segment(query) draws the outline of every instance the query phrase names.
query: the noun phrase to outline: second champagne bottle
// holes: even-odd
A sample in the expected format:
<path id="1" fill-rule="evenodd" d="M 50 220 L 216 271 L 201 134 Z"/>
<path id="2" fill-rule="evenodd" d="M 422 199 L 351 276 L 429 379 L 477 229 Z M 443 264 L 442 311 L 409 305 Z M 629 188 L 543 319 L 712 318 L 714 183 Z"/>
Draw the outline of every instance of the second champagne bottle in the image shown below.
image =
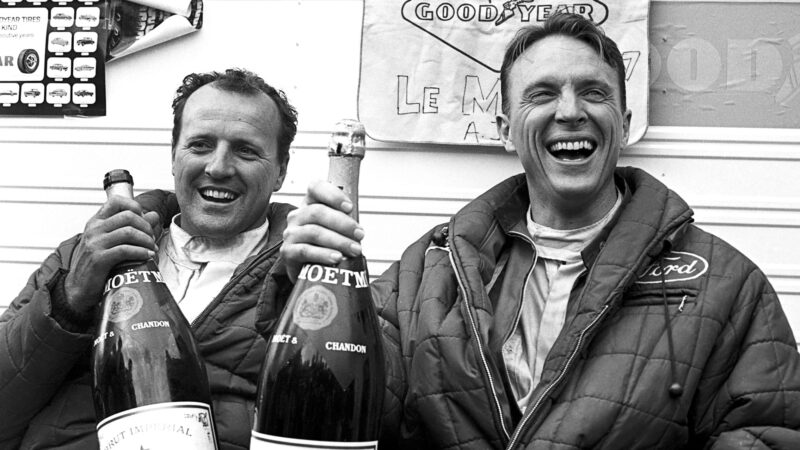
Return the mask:
<path id="1" fill-rule="evenodd" d="M 346 258 L 336 266 L 309 264 L 304 266 L 272 336 L 262 371 L 251 443 L 252 450 L 295 448 L 377 448 L 385 383 L 383 349 L 377 314 L 371 298 L 366 260 L 361 257 Z M 359 166 L 365 150 L 364 126 L 354 120 L 338 123 L 329 147 L 329 181 L 338 186 L 349 196 L 354 206 L 351 216 L 358 221 L 358 188 Z"/>

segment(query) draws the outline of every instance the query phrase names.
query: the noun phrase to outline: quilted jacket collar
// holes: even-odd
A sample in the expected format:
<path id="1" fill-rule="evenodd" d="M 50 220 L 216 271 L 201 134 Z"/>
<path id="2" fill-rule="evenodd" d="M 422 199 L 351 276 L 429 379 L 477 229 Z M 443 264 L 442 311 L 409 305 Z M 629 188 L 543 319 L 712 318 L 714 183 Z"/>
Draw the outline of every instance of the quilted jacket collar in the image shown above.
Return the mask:
<path id="1" fill-rule="evenodd" d="M 598 238 L 584 251 L 584 261 L 591 269 L 587 282 L 593 292 L 603 294 L 591 296 L 594 301 L 605 302 L 610 292 L 621 294 L 636 278 L 636 271 L 646 266 L 656 257 L 673 246 L 673 242 L 682 236 L 683 227 L 691 222 L 692 210 L 678 195 L 641 169 L 626 167 L 616 169 L 615 175 L 624 188 L 626 203 L 619 209 L 617 216 Z M 477 276 L 465 278 L 477 308 L 491 310 L 488 297 L 484 293 L 484 286 L 489 283 L 498 260 L 509 240 L 508 231 L 524 222 L 529 200 L 524 174 L 519 174 L 500 183 L 467 205 L 452 218 L 449 225 L 449 245 L 462 265 L 471 267 L 468 271 L 477 270 Z M 595 310 L 598 305 L 594 304 L 589 308 Z"/>
<path id="2" fill-rule="evenodd" d="M 616 216 L 600 234 L 582 253 L 586 267 L 592 266 L 608 239 L 626 239 L 631 230 L 640 228 L 644 231 L 636 241 L 649 248 L 648 255 L 654 257 L 673 246 L 674 242 L 681 238 L 686 224 L 690 222 L 693 212 L 681 198 L 653 177 L 641 169 L 626 167 L 617 169 L 615 176 L 617 185 L 623 194 L 623 202 Z M 485 264 L 494 262 L 507 237 L 509 231 L 525 227 L 525 216 L 529 203 L 525 174 L 518 174 L 500 183 L 463 208 L 451 221 L 450 233 L 479 250 L 481 259 Z M 491 272 L 485 273 L 488 267 L 481 266 L 482 278 L 491 277 Z M 642 241 L 650 241 L 647 245 Z"/>
<path id="3" fill-rule="evenodd" d="M 529 197 L 524 174 L 520 174 L 512 178 L 520 183 L 515 186 L 505 202 L 499 205 L 495 213 L 495 218 L 506 235 L 513 230 L 526 234 L 526 215 L 529 208 Z M 585 248 L 582 252 L 582 257 L 586 268 L 591 267 L 606 238 L 613 228 L 621 212 L 630 200 L 631 192 L 625 179 L 617 174 L 615 178 L 615 184 L 623 196 L 621 206 L 610 221 L 601 231 Z"/>
<path id="4" fill-rule="evenodd" d="M 271 270 L 279 256 L 278 252 L 284 230 L 286 226 L 287 214 L 295 207 L 288 204 L 272 202 L 269 207 L 268 216 L 270 223 L 267 242 L 262 251 L 248 258 L 236 268 L 230 280 L 215 298 L 195 320 L 193 324 L 196 337 L 202 339 L 209 330 L 214 330 L 214 322 L 224 320 L 224 313 L 219 307 L 220 303 L 229 302 L 243 305 L 251 300 L 248 295 L 242 298 L 243 291 L 251 293 L 259 298 L 252 301 L 259 301 L 264 294 L 260 285 L 266 284 L 267 272 Z M 209 321 L 208 316 L 213 316 L 213 320 Z"/>
<path id="5" fill-rule="evenodd" d="M 265 251 L 269 251 L 282 241 L 282 236 L 286 226 L 288 212 L 294 209 L 294 206 L 282 203 L 272 202 L 269 206 L 268 215 L 269 225 L 267 242 L 263 248 L 264 250 L 258 254 L 251 257 L 238 267 L 233 277 L 235 278 L 237 274 L 247 268 L 252 260 L 259 257 L 259 254 L 263 254 Z"/>

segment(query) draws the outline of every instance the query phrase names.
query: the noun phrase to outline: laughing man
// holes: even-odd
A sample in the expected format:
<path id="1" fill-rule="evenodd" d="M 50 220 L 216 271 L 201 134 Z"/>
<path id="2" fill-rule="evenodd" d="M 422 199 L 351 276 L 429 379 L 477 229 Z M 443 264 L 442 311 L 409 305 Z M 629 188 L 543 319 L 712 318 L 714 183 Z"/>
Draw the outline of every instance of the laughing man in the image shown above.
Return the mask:
<path id="1" fill-rule="evenodd" d="M 407 249 L 400 260 L 371 285 L 382 321 L 388 373 L 381 448 L 484 449 L 552 449 L 795 448 L 800 440 L 800 353 L 777 297 L 762 271 L 729 244 L 692 224 L 692 209 L 676 194 L 641 169 L 615 167 L 628 139 L 631 112 L 626 105 L 623 61 L 616 44 L 580 15 L 554 15 L 541 27 L 523 28 L 508 46 L 501 71 L 503 113 L 497 117 L 498 133 L 506 149 L 517 154 L 525 173 L 506 180 L 468 204 L 444 225 L 436 227 Z M 290 214 L 282 250 L 292 277 L 303 262 L 335 263 L 343 256 L 359 254 L 363 230 L 345 214 L 352 206 L 338 189 L 320 182 L 310 187 L 302 208 Z"/>

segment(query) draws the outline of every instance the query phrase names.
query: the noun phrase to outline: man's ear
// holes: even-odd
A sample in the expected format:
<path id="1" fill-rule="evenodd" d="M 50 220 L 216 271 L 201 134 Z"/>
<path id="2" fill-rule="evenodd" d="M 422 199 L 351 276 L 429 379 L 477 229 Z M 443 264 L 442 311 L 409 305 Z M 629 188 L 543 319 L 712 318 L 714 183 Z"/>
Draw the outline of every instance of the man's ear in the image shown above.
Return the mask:
<path id="1" fill-rule="evenodd" d="M 515 146 L 514 145 L 510 138 L 510 122 L 505 114 L 502 113 L 496 116 L 496 125 L 499 138 L 503 145 L 506 151 L 511 153 L 516 152 Z"/>
<path id="2" fill-rule="evenodd" d="M 174 145 L 173 144 L 171 151 L 171 172 L 174 178 L 175 175 L 175 160 L 176 150 Z"/>
<path id="3" fill-rule="evenodd" d="M 279 168 L 279 172 L 274 185 L 273 192 L 277 192 L 281 188 L 284 181 L 287 173 L 288 163 L 288 156 L 287 160 L 282 163 Z"/>
<path id="4" fill-rule="evenodd" d="M 628 108 L 623 114 L 623 134 L 621 142 L 623 147 L 627 146 L 630 133 L 630 126 L 632 115 L 632 111 Z"/>

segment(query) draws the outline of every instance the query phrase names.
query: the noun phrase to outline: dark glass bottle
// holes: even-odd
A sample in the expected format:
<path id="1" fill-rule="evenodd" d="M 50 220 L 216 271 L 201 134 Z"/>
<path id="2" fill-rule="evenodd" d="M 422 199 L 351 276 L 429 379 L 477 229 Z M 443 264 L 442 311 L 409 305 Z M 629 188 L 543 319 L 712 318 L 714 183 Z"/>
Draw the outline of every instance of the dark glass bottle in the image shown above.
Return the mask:
<path id="1" fill-rule="evenodd" d="M 101 449 L 217 449 L 215 429 L 211 408 L 211 398 L 204 364 L 187 321 L 179 309 L 153 260 L 133 261 L 117 265 L 109 273 L 105 286 L 97 333 L 93 344 L 92 365 L 94 402 L 98 422 L 97 431 Z M 132 177 L 125 169 L 108 172 L 104 179 L 104 187 L 108 195 L 120 195 L 132 198 Z"/>
<path id="2" fill-rule="evenodd" d="M 251 450 L 294 448 L 377 448 L 385 383 L 383 349 L 377 314 L 370 294 L 366 260 L 362 257 L 346 258 L 336 266 L 308 264 L 303 267 L 285 308 L 271 338 L 261 374 L 251 446 Z M 364 155 L 365 134 L 363 125 L 354 121 L 339 122 L 331 139 L 329 180 L 347 193 L 354 204 L 352 215 L 358 221 L 358 179 L 360 162 Z"/>

